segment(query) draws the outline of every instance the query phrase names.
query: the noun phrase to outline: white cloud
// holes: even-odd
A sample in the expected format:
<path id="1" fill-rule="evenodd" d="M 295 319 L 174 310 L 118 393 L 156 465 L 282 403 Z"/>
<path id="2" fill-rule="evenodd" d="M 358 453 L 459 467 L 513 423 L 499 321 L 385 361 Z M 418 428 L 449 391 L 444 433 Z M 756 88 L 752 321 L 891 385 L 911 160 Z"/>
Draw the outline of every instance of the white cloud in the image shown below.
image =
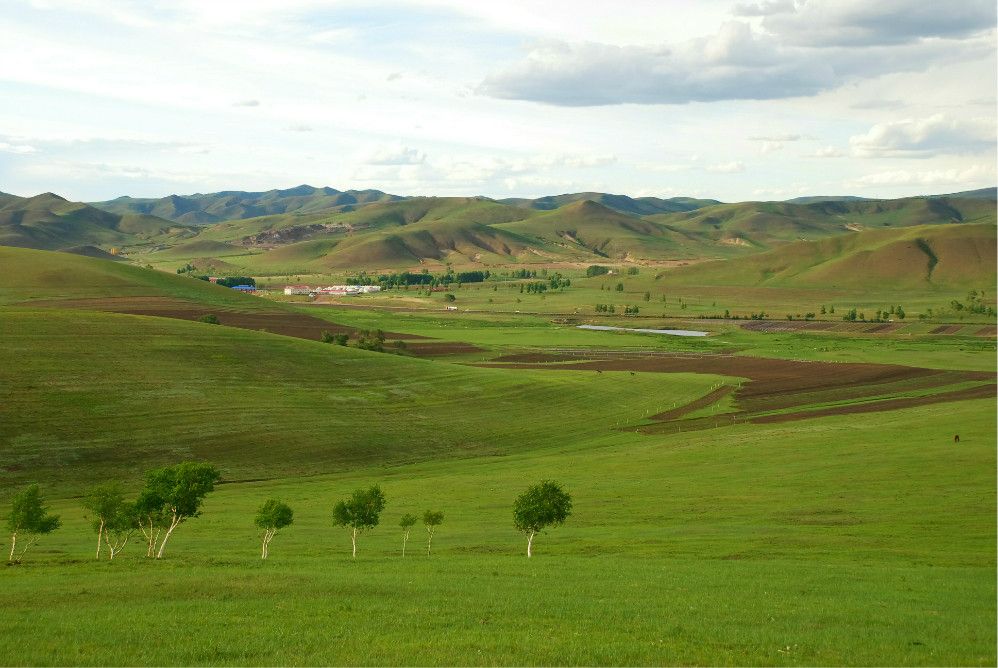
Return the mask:
<path id="1" fill-rule="evenodd" d="M 993 119 L 980 119 L 964 120 L 952 118 L 941 113 L 927 118 L 898 120 L 874 125 L 867 133 L 850 137 L 850 143 L 854 155 L 861 157 L 902 157 L 925 158 L 940 154 L 975 153 L 995 148 L 995 124 Z"/>
<path id="2" fill-rule="evenodd" d="M 259 100 L 253 99 L 246 99 L 234 102 L 232 106 L 239 107 L 257 107 L 261 104 Z"/>
<path id="3" fill-rule="evenodd" d="M 768 16 L 768 15 L 790 11 L 794 10 L 794 0 L 763 0 L 762 2 L 746 3 L 739 3 L 735 5 L 732 13 L 737 16 L 752 17 Z"/>
<path id="4" fill-rule="evenodd" d="M 782 150 L 784 147 L 784 143 L 779 141 L 766 141 L 761 143 L 760 149 L 760 153 L 764 155 Z"/>
<path id="5" fill-rule="evenodd" d="M 371 151 L 364 160 L 367 164 L 374 165 L 415 165 L 424 163 L 426 160 L 426 154 L 419 150 L 400 144 L 389 146 L 380 146 Z"/>
<path id="6" fill-rule="evenodd" d="M 647 47 L 549 41 L 533 48 L 521 62 L 487 76 L 478 89 L 484 95 L 505 99 L 527 100 L 562 106 L 592 106 L 622 104 L 678 104 L 727 100 L 768 100 L 815 95 L 855 81 L 894 72 L 917 71 L 932 64 L 981 56 L 994 50 L 991 43 L 928 41 L 891 46 L 814 48 L 793 43 L 773 34 L 754 31 L 749 23 L 732 21 L 723 24 L 715 35 L 672 45 Z"/>
<path id="7" fill-rule="evenodd" d="M 993 29 L 997 20 L 994 0 L 962 0 L 944 4 L 914 0 L 808 0 L 795 3 L 782 3 L 782 7 L 771 6 L 762 22 L 765 29 L 791 43 L 809 46 L 861 46 L 909 43 L 926 38 L 958 38 Z"/>
<path id="8" fill-rule="evenodd" d="M 722 173 L 737 173 L 745 171 L 745 166 L 742 162 L 736 161 L 732 161 L 730 162 L 722 163 L 710 165 L 705 168 L 707 172 Z"/>
<path id="9" fill-rule="evenodd" d="M 312 132 L 313 128 L 309 125 L 301 123 L 294 123 L 286 127 L 287 131 L 296 132 Z"/>
<path id="10" fill-rule="evenodd" d="M 806 155 L 805 157 L 828 158 L 836 158 L 845 157 L 846 153 L 830 145 L 826 145 L 817 149 L 812 153 Z"/>
<path id="11" fill-rule="evenodd" d="M 37 151 L 36 147 L 26 144 L 16 144 L 5 142 L 0 142 L 0 152 L 3 152 L 17 154 L 29 154 Z"/>
<path id="12" fill-rule="evenodd" d="M 957 168 L 919 171 L 899 170 L 887 171 L 869 174 L 854 180 L 851 184 L 856 187 L 906 186 L 918 186 L 933 187 L 952 186 L 961 189 L 970 189 L 986 185 L 993 185 L 995 181 L 995 170 L 993 166 L 978 164 L 963 169 Z"/>
<path id="13" fill-rule="evenodd" d="M 811 138 L 804 135 L 793 133 L 784 133 L 786 134 L 781 134 L 758 136 L 753 136 L 747 137 L 750 141 L 773 142 L 791 142 L 804 140 Z"/>

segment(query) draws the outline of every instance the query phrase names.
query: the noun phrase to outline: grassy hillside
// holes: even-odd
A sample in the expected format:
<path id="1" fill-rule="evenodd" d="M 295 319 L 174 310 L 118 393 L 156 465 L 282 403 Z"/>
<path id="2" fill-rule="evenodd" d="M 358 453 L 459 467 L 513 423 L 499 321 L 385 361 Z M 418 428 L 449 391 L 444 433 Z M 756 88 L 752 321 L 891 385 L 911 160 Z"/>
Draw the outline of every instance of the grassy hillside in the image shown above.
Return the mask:
<path id="1" fill-rule="evenodd" d="M 597 260 L 601 257 L 617 259 L 688 257 L 706 253 L 713 254 L 714 249 L 695 236 L 671 229 L 650 219 L 622 214 L 598 203 L 588 200 L 582 200 L 524 220 L 498 226 L 505 230 L 554 243 L 577 253 L 588 254 L 590 259 Z"/>
<path id="2" fill-rule="evenodd" d="M 0 200 L 0 245 L 57 250 L 87 245 L 110 246 L 147 244 L 152 241 L 164 243 L 187 237 L 192 232 L 184 226 L 150 215 L 127 213 L 123 214 L 111 213 L 80 203 L 70 202 L 50 192 L 29 198 L 6 196 Z"/>
<path id="3" fill-rule="evenodd" d="M 366 465 L 451 457 L 498 456 L 606 434 L 617 424 L 639 421 L 677 401 L 684 403 L 706 392 L 715 377 L 678 376 L 665 381 L 663 376 L 618 374 L 597 379 L 591 374 L 549 374 L 463 367 L 213 325 L 145 317 L 77 311 L 9 309 L 0 322 L 0 337 L 11 358 L 0 370 L 0 384 L 20 390 L 0 407 L 0 455 L 9 467 L 3 477 L 71 481 L 94 480 L 103 471 L 131 471 L 179 458 L 211 459 L 224 467 L 230 479 L 310 475 Z M 544 419 L 516 420 L 543 406 Z M 592 419 L 577 421 L 577 411 L 583 411 Z"/>
<path id="4" fill-rule="evenodd" d="M 940 197 L 875 200 L 852 198 L 808 198 L 795 202 L 756 202 L 721 204 L 712 200 L 636 198 L 598 193 L 578 193 L 527 200 L 495 200 L 479 197 L 393 197 L 377 191 L 348 191 L 302 186 L 293 189 L 251 193 L 237 191 L 149 200 L 123 198 L 100 204 L 114 213 L 46 194 L 35 198 L 0 197 L 0 244 L 47 249 L 74 249 L 97 257 L 114 245 L 123 249 L 130 261 L 171 270 L 188 263 L 225 272 L 304 274 L 341 270 L 407 268 L 427 263 L 469 265 L 598 261 L 602 258 L 627 262 L 737 257 L 768 250 L 799 240 L 814 240 L 863 230 L 906 227 L 915 225 L 996 222 L 995 207 L 985 190 Z"/>
<path id="5" fill-rule="evenodd" d="M 890 287 L 894 289 L 955 288 L 991 286 L 995 283 L 996 243 L 996 226 L 990 223 L 942 226 L 925 226 L 857 232 L 814 241 L 799 241 L 768 252 L 728 261 L 711 262 L 675 269 L 664 274 L 663 279 L 672 285 L 725 286 L 781 286 L 837 288 Z"/>
<path id="6" fill-rule="evenodd" d="M 528 249 L 537 246 L 544 252 L 557 252 L 543 243 L 533 243 L 491 225 L 529 217 L 533 213 L 480 198 L 412 198 L 396 202 L 373 204 L 353 212 L 304 216 L 276 216 L 223 223 L 204 230 L 199 239 L 242 245 L 243 253 L 267 251 L 244 260 L 247 267 L 264 271 L 308 269 L 322 271 L 337 268 L 379 268 L 412 266 L 425 260 L 463 263 L 529 261 L 538 258 Z M 150 256 L 156 259 L 179 256 L 170 249 Z"/>
<path id="7" fill-rule="evenodd" d="M 666 198 L 648 197 L 631 198 L 627 196 L 595 192 L 576 193 L 548 196 L 533 199 L 519 198 L 510 198 L 498 200 L 502 203 L 537 210 L 553 210 L 572 203 L 589 200 L 597 203 L 619 213 L 634 215 L 647 215 L 672 212 L 690 211 L 707 206 L 719 204 L 718 200 L 683 197 Z"/>
<path id="8" fill-rule="evenodd" d="M 330 212 L 347 211 L 375 202 L 395 201 L 402 198 L 375 190 L 341 191 L 326 187 L 318 188 L 306 185 L 302 185 L 288 189 L 278 189 L 262 192 L 226 191 L 215 193 L 180 196 L 172 195 L 162 198 L 140 198 L 122 197 L 109 201 L 92 203 L 96 208 L 121 214 L 129 213 L 148 214 L 187 224 L 209 224 L 229 220 L 249 218 L 276 214 Z"/>
<path id="9" fill-rule="evenodd" d="M 0 246 L 0 305 L 39 300 L 147 296 L 166 297 L 194 301 L 213 306 L 246 310 L 281 309 L 281 305 L 241 294 L 229 289 L 185 276 L 180 276 L 142 268 L 120 262 L 113 262 L 79 255 Z"/>
<path id="10" fill-rule="evenodd" d="M 984 200 L 935 198 L 907 198 L 896 200 L 825 200 L 807 204 L 797 204 L 786 202 L 754 202 L 717 205 L 689 213 L 649 217 L 672 228 L 703 236 L 722 243 L 763 250 L 791 241 L 816 239 L 868 229 L 912 226 L 917 225 L 980 222 L 996 222 L 995 205 Z"/>

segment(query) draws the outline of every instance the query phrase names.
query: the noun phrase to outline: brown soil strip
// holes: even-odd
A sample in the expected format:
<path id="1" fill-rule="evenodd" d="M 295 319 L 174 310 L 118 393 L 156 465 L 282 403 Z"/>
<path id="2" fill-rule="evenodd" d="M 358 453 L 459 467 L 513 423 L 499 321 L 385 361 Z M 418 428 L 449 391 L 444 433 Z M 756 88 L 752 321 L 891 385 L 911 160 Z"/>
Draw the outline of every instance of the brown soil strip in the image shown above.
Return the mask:
<path id="1" fill-rule="evenodd" d="M 953 334 L 959 331 L 963 327 L 959 325 L 943 325 L 938 327 L 937 327 L 930 331 L 930 334 Z"/>
<path id="2" fill-rule="evenodd" d="M 990 326 L 988 327 L 984 327 L 974 332 L 974 336 L 996 336 L 998 332 L 994 326 Z"/>
<path id="3" fill-rule="evenodd" d="M 839 323 L 819 321 L 779 321 L 757 320 L 743 323 L 740 328 L 750 331 L 763 332 L 782 332 L 805 331 L 825 331 L 835 329 Z"/>
<path id="4" fill-rule="evenodd" d="M 505 356 L 478 366 L 583 371 L 634 371 L 667 373 L 686 372 L 742 377 L 748 380 L 734 391 L 737 413 L 685 420 L 677 419 L 711 402 L 708 395 L 684 407 L 654 415 L 659 424 L 636 428 L 641 432 L 669 433 L 680 430 L 701 429 L 753 419 L 760 410 L 794 409 L 832 401 L 846 401 L 920 389 L 927 389 L 974 381 L 993 381 L 996 374 L 985 372 L 940 370 L 890 365 L 785 360 L 728 355 L 698 355 L 664 354 L 652 357 L 605 359 L 584 361 L 565 352 L 557 354 L 534 353 Z M 994 394 L 995 384 L 923 397 L 903 397 L 864 404 L 850 404 L 809 412 L 803 411 L 786 413 L 797 418 L 765 418 L 772 421 L 784 421 L 808 417 L 885 410 Z"/>
<path id="5" fill-rule="evenodd" d="M 421 357 L 432 357 L 463 354 L 483 353 L 487 350 L 471 344 L 455 342 L 440 342 L 432 341 L 430 342 L 423 342 L 411 343 L 407 345 L 407 350 L 414 355 Z"/>
<path id="6" fill-rule="evenodd" d="M 905 397 L 874 402 L 844 405 L 815 410 L 792 413 L 784 413 L 753 417 L 747 420 L 753 423 L 779 423 L 819 417 L 883 411 L 961 400 L 997 397 L 996 386 L 992 384 L 930 395 L 915 397 Z"/>
<path id="7" fill-rule="evenodd" d="M 651 416 L 650 419 L 656 421 L 666 421 L 678 419 L 690 413 L 713 404 L 729 394 L 735 389 L 731 386 L 725 385 L 698 399 L 683 406 L 656 414 Z"/>
<path id="8" fill-rule="evenodd" d="M 126 314 L 160 317 L 193 321 L 210 314 L 214 314 L 222 325 L 272 333 L 315 341 L 326 331 L 335 334 L 356 332 L 358 328 L 333 323 L 309 315 L 274 309 L 251 312 L 246 312 L 207 308 L 199 304 L 178 299 L 159 297 L 121 297 L 121 298 L 54 300 L 31 302 L 31 306 L 44 306 L 62 308 L 82 308 Z M 396 332 L 384 332 L 387 339 L 426 340 L 430 337 Z"/>
<path id="9" fill-rule="evenodd" d="M 879 324 L 865 329 L 865 333 L 889 333 L 895 331 L 901 327 L 897 324 Z"/>

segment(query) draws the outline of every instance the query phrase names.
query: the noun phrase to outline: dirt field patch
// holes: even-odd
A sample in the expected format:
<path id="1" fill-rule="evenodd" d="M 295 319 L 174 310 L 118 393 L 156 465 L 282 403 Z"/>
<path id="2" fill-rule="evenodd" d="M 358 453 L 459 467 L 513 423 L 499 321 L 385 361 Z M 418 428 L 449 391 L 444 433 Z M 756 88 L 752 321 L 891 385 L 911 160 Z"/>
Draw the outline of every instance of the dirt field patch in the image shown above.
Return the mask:
<path id="1" fill-rule="evenodd" d="M 932 334 L 944 334 L 948 335 L 957 333 L 963 327 L 959 325 L 944 325 L 935 328 L 929 332 Z"/>
<path id="2" fill-rule="evenodd" d="M 406 349 L 411 353 L 420 357 L 432 357 L 486 352 L 486 350 L 477 346 L 471 344 L 456 342 L 432 341 L 409 343 Z"/>
<path id="3" fill-rule="evenodd" d="M 982 336 L 986 337 L 991 336 L 996 336 L 998 332 L 994 326 L 989 326 L 981 328 L 974 332 L 974 336 Z"/>
<path id="4" fill-rule="evenodd" d="M 728 355 L 702 355 L 662 354 L 644 357 L 590 359 L 583 361 L 568 352 L 554 354 L 532 353 L 503 356 L 479 366 L 603 372 L 620 371 L 672 373 L 687 372 L 739 377 L 747 380 L 737 387 L 714 391 L 689 404 L 654 416 L 658 424 L 632 427 L 637 431 L 656 433 L 708 428 L 743 421 L 786 421 L 831 415 L 876 411 L 995 395 L 995 374 L 986 372 L 952 371 L 890 365 L 801 361 Z M 684 415 L 713 404 L 728 392 L 734 392 L 736 413 L 707 418 L 681 419 Z M 981 385 L 917 396 L 890 396 L 905 393 L 924 392 L 973 382 Z M 807 411 L 805 407 L 830 403 L 839 405 Z M 769 415 L 770 411 L 800 408 L 801 410 Z M 869 402 L 856 401 L 871 397 Z"/>
<path id="5" fill-rule="evenodd" d="M 60 308 L 77 308 L 194 321 L 206 315 L 214 314 L 222 325 L 272 333 L 315 341 L 320 339 L 323 331 L 352 334 L 357 328 L 337 324 L 308 315 L 275 309 L 249 312 L 207 308 L 198 304 L 177 299 L 160 297 L 123 297 L 117 298 L 62 300 L 31 303 L 36 305 Z M 384 332 L 387 339 L 427 340 L 428 337 L 396 332 Z"/>

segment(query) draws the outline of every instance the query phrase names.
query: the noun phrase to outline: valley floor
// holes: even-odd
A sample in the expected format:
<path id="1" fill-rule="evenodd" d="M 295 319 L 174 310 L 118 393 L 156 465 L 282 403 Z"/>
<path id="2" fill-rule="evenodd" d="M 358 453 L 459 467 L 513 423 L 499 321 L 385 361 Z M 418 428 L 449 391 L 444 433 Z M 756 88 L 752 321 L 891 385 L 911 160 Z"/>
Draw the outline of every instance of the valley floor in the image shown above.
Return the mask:
<path id="1" fill-rule="evenodd" d="M 574 324 L 526 314 L 425 313 L 279 305 L 206 287 L 204 298 L 189 294 L 48 294 L 0 307 L 0 387 L 15 388 L 0 405 L 0 502 L 25 483 L 38 481 L 64 527 L 41 540 L 20 565 L 0 568 L 0 665 L 454 665 L 995 665 L 996 563 L 995 342 L 993 336 L 753 330 L 722 323 L 697 340 L 576 329 Z M 110 478 L 135 491 L 146 469 L 187 459 L 212 461 L 225 475 L 200 516 L 179 527 L 163 560 L 147 560 L 136 543 L 112 562 L 93 560 L 95 537 L 79 501 L 86 487 Z M 574 512 L 565 525 L 538 536 L 530 559 L 512 521 L 512 499 L 541 479 L 556 479 L 573 494 Z M 332 506 L 354 489 L 378 483 L 389 499 L 379 527 L 360 536 L 358 559 L 351 560 L 349 535 L 332 524 Z M 296 522 L 275 538 L 268 561 L 261 561 L 253 514 L 270 497 L 292 505 Z M 384 330 L 417 354 L 394 355 L 318 342 L 322 331 Z M 402 559 L 399 517 L 439 509 L 445 517 L 427 556 L 420 528 Z M 191 321 L 215 313 L 222 325 Z"/>

